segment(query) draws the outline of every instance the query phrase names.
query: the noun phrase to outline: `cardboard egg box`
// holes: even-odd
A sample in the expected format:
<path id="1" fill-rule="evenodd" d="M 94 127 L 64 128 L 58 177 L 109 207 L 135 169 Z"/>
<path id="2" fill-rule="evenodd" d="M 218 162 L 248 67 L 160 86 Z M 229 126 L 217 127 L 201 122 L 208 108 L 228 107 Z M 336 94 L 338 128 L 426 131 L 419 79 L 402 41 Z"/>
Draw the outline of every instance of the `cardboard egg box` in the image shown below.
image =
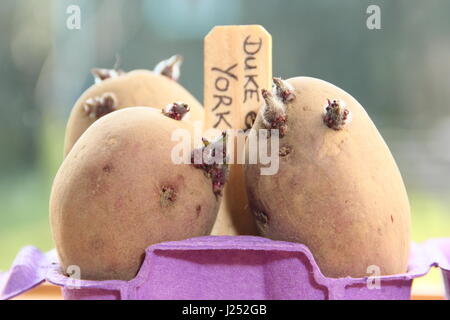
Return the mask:
<path id="1" fill-rule="evenodd" d="M 441 269 L 448 299 L 450 295 L 450 238 L 430 240 L 424 243 L 412 245 L 408 272 L 404 274 L 384 276 L 370 276 L 363 278 L 328 278 L 323 275 L 318 267 L 310 250 L 302 244 L 270 240 L 265 238 L 249 236 L 207 236 L 172 242 L 159 243 L 147 248 L 144 261 L 137 276 L 129 281 L 114 280 L 104 281 L 81 280 L 62 274 L 54 250 L 48 253 L 43 253 L 34 247 L 26 247 L 20 251 L 10 270 L 0 276 L 0 299 L 9 299 L 28 291 L 45 281 L 61 287 L 64 299 L 111 299 L 116 300 L 141 299 L 149 300 L 167 299 L 212 300 L 259 299 L 384 299 L 405 300 L 411 298 L 411 288 L 414 280 L 427 274 L 433 266 Z"/>

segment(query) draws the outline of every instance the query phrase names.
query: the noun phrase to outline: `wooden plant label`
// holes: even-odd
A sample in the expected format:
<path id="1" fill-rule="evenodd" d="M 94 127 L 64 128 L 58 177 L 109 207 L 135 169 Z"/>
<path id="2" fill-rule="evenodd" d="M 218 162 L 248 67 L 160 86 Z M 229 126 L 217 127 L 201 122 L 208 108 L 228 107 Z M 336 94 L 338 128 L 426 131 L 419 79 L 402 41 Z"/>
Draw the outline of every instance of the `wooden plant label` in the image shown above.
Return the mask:
<path id="1" fill-rule="evenodd" d="M 250 129 L 263 102 L 261 95 L 261 89 L 270 89 L 272 82 L 272 41 L 271 36 L 261 25 L 241 25 L 237 26 L 215 26 L 204 39 L 204 90 L 205 130 L 212 128 L 221 130 L 234 129 Z M 253 217 L 249 209 L 242 164 L 232 164 L 217 219 L 212 231 L 212 235 L 225 235 L 256 234 L 256 229 Z"/>
<path id="2" fill-rule="evenodd" d="M 215 128 L 222 130 L 231 129 L 246 129 L 250 128 L 262 103 L 262 98 L 260 92 L 262 88 L 271 89 L 272 75 L 272 41 L 271 36 L 261 25 L 240 25 L 236 26 L 215 26 L 204 39 L 204 104 L 206 112 L 206 129 Z"/>

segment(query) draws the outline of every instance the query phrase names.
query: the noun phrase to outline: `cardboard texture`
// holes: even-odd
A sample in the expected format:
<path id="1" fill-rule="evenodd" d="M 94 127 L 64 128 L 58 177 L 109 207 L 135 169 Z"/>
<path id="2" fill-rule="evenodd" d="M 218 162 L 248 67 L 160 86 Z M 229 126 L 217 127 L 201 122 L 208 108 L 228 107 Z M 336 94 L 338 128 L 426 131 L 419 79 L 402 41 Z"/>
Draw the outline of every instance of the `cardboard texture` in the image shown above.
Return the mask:
<path id="1" fill-rule="evenodd" d="M 450 238 L 431 240 L 419 245 L 413 244 L 410 261 L 409 272 L 405 274 L 380 277 L 379 288 L 372 287 L 376 284 L 373 278 L 327 278 L 322 275 L 309 249 L 304 245 L 249 236 L 208 236 L 173 242 L 160 243 L 149 247 L 146 251 L 146 257 L 136 278 L 130 281 L 90 281 L 73 279 L 63 275 L 57 263 L 54 251 L 44 254 L 34 247 L 27 247 L 20 251 L 10 271 L 0 276 L 0 299 L 9 299 L 27 291 L 45 280 L 62 287 L 64 299 L 205 299 L 209 300 L 224 299 L 410 299 L 412 280 L 427 274 L 432 265 L 441 268 L 448 299 L 450 286 Z"/>
<path id="2" fill-rule="evenodd" d="M 16 257 L 10 270 L 4 273 L 0 274 L 0 299 L 5 300 L 10 299 L 32 289 L 45 281 L 49 268 L 52 263 L 57 263 L 56 250 L 53 250 L 45 254 L 38 249 L 32 246 L 22 248 Z"/>

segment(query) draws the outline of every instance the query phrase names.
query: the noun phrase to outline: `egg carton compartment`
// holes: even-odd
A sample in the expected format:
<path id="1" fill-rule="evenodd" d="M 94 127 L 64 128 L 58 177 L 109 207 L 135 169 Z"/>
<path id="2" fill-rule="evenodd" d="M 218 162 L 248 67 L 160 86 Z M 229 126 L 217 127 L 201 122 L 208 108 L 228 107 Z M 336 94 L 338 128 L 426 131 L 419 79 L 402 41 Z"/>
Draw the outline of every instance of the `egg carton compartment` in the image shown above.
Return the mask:
<path id="1" fill-rule="evenodd" d="M 433 239 L 421 244 L 413 244 L 408 272 L 404 274 L 377 277 L 351 278 L 327 278 L 320 271 L 309 249 L 301 244 L 271 240 L 259 237 L 247 236 L 206 236 L 180 241 L 160 243 L 148 247 L 144 261 L 137 276 L 129 281 L 114 280 L 106 281 L 79 280 L 62 275 L 54 250 L 45 254 L 33 247 L 26 247 L 20 251 L 10 270 L 0 276 L 0 299 L 9 299 L 25 292 L 45 281 L 61 286 L 64 299 L 194 299 L 214 300 L 220 299 L 410 299 L 413 279 L 426 275 L 432 267 L 439 267 L 442 271 L 447 299 L 450 295 L 450 239 Z"/>

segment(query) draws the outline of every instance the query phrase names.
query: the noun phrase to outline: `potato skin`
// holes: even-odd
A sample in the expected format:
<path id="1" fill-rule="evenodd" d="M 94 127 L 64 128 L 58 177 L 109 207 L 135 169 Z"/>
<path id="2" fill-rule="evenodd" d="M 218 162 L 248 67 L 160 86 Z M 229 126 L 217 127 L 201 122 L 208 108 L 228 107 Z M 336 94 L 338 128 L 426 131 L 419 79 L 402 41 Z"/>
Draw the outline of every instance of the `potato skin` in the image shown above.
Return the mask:
<path id="1" fill-rule="evenodd" d="M 243 168 L 243 164 L 232 164 L 226 186 L 223 191 L 223 197 L 216 221 L 212 229 L 211 235 L 230 235 L 234 236 L 241 235 L 257 235 L 256 225 L 248 205 L 247 193 L 245 187 Z"/>
<path id="2" fill-rule="evenodd" d="M 118 77 L 106 79 L 99 83 L 92 86 L 85 91 L 76 102 L 72 110 L 67 124 L 64 151 L 64 155 L 67 155 L 77 140 L 81 135 L 95 120 L 90 118 L 84 111 L 84 103 L 90 98 L 100 96 L 105 93 L 113 93 L 117 99 L 118 105 L 118 109 L 136 106 L 147 106 L 157 108 L 164 108 L 168 103 L 179 102 L 183 102 L 188 104 L 191 110 L 184 119 L 192 121 L 199 120 L 203 125 L 204 119 L 204 110 L 202 106 L 188 91 L 175 81 L 164 76 L 160 75 L 148 70 L 134 70 Z"/>
<path id="3" fill-rule="evenodd" d="M 250 205 L 257 222 L 259 234 L 272 239 L 304 243 L 311 250 L 323 274 L 329 277 L 360 277 L 369 276 L 367 268 L 371 265 L 379 266 L 383 275 L 398 274 L 407 271 L 410 239 L 410 209 L 407 194 L 398 168 L 386 144 L 362 106 L 350 95 L 334 85 L 314 78 L 298 77 L 287 80 L 295 89 L 296 100 L 287 105 L 287 133 L 280 140 L 280 147 L 290 147 L 292 152 L 281 158 L 278 174 L 271 176 L 261 176 L 259 165 L 245 165 L 245 175 Z M 352 114 L 352 121 L 339 131 L 328 128 L 323 122 L 322 116 L 327 99 L 343 99 Z M 259 114 L 253 129 L 263 128 L 261 114 Z"/>
<path id="4" fill-rule="evenodd" d="M 171 149 L 177 142 L 171 140 L 172 131 L 178 127 L 191 130 L 191 125 L 187 122 L 174 120 L 162 115 L 160 110 L 144 107 L 134 107 L 113 112 L 99 119 L 83 134 L 66 157 L 54 180 L 50 201 L 50 219 L 53 236 L 63 271 L 72 264 L 81 267 L 81 278 L 99 280 L 114 279 L 129 280 L 136 276 L 144 256 L 144 251 L 149 245 L 164 241 L 178 240 L 210 234 L 221 200 L 213 193 L 210 179 L 201 171 L 188 164 L 174 164 L 171 160 Z M 173 190 L 176 194 L 171 200 L 163 197 L 164 188 Z"/>

